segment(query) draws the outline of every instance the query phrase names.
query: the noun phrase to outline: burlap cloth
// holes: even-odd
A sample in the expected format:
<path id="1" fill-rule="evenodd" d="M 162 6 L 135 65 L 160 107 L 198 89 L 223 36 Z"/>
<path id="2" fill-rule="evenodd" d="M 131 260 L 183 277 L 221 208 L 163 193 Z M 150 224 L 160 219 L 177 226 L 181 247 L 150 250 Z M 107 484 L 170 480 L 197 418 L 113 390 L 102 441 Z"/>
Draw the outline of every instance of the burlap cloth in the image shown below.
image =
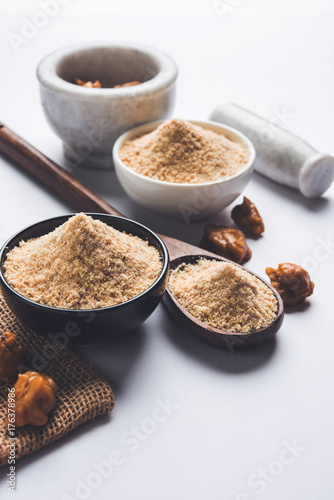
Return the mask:
<path id="1" fill-rule="evenodd" d="M 28 426 L 16 429 L 16 459 L 33 452 L 61 438 L 80 425 L 100 415 L 111 413 L 114 405 L 113 393 L 107 382 L 102 378 L 89 366 L 68 349 L 54 346 L 53 357 L 42 371 L 53 378 L 58 385 L 57 404 L 55 408 L 49 415 L 49 419 L 46 425 L 42 427 Z M 20 323 L 7 306 L 0 290 L 0 333 L 9 330 L 17 335 L 19 343 L 30 353 L 33 347 L 38 353 L 44 353 L 46 349 L 50 350 L 50 341 L 38 335 L 31 330 L 26 328 Z M 9 443 L 5 425 L 6 415 L 6 405 L 8 390 L 8 386 L 0 381 L 0 467 L 8 463 Z"/>

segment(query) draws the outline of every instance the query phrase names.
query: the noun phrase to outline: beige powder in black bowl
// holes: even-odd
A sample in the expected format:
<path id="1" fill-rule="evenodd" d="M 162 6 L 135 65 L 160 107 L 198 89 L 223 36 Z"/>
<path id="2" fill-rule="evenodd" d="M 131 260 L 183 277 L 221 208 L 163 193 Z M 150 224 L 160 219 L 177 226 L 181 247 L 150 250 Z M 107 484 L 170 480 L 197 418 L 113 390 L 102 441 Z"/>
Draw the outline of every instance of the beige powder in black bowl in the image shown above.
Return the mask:
<path id="1" fill-rule="evenodd" d="M 33 301 L 44 305 L 69 309 L 93 309 L 115 305 L 129 300 L 142 293 L 153 284 L 161 272 L 162 264 L 158 250 L 143 239 L 117 230 L 100 221 L 82 213 L 74 216 L 55 230 L 38 238 L 22 242 L 8 253 L 4 266 L 5 278 L 9 285 L 22 295 Z"/>

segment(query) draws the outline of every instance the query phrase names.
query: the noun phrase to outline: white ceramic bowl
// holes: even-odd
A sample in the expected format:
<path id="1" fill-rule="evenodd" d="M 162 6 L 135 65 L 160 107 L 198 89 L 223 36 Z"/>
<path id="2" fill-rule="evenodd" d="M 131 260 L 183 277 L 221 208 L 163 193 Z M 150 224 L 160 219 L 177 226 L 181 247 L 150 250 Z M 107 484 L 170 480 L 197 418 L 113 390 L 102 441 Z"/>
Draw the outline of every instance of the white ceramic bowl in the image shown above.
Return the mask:
<path id="1" fill-rule="evenodd" d="M 108 42 L 92 42 L 79 44 L 57 50 L 44 58 L 38 66 L 37 70 L 42 104 L 47 120 L 54 131 L 63 141 L 66 161 L 70 167 L 85 166 L 93 168 L 112 168 L 112 148 L 115 141 L 121 134 L 133 127 L 145 123 L 166 118 L 172 113 L 175 97 L 175 87 L 178 71 L 175 62 L 166 54 L 155 48 L 139 44 Z M 93 81 L 100 80 L 104 88 L 87 88 L 74 84 L 74 78 Z M 139 85 L 120 88 L 111 88 L 115 85 L 135 80 L 143 82 Z"/>
<path id="2" fill-rule="evenodd" d="M 124 142 L 144 134 L 151 132 L 159 126 L 163 121 L 152 122 L 132 129 L 120 136 L 114 144 L 113 155 L 115 170 L 120 183 L 126 192 L 134 201 L 152 211 L 167 216 L 181 218 L 187 223 L 205 218 L 219 212 L 233 202 L 244 190 L 250 178 L 253 171 L 255 156 L 255 150 L 250 140 L 240 132 L 233 128 L 210 121 L 197 121 L 189 120 L 190 123 L 226 136 L 230 140 L 240 143 L 245 146 L 249 156 L 249 160 L 242 170 L 232 176 L 222 180 L 197 184 L 185 183 L 176 183 L 161 181 L 139 174 L 126 165 L 120 158 L 119 152 Z"/>

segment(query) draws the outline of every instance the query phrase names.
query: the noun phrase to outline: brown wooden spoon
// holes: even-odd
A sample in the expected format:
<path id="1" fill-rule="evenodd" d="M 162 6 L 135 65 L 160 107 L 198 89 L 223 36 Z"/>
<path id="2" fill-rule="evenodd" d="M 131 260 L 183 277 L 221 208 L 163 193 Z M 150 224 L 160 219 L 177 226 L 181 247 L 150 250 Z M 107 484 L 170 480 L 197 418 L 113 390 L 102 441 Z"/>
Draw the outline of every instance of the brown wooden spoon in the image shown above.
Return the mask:
<path id="1" fill-rule="evenodd" d="M 167 246 L 171 260 L 171 270 L 175 268 L 182 263 L 194 263 L 201 257 L 230 262 L 255 276 L 263 282 L 271 289 L 277 300 L 277 315 L 275 319 L 269 326 L 250 333 L 238 333 L 220 330 L 198 320 L 183 308 L 168 289 L 164 295 L 163 301 L 174 318 L 196 337 L 209 344 L 217 347 L 231 350 L 237 347 L 243 347 L 264 341 L 274 336 L 282 325 L 284 313 L 284 308 L 280 295 L 272 286 L 259 276 L 242 266 L 197 247 L 167 236 L 159 235 Z M 35 178 L 70 204 L 79 211 L 105 213 L 122 217 L 126 217 L 115 209 L 104 200 L 86 187 L 79 181 L 0 122 L 0 151 L 28 172 Z"/>

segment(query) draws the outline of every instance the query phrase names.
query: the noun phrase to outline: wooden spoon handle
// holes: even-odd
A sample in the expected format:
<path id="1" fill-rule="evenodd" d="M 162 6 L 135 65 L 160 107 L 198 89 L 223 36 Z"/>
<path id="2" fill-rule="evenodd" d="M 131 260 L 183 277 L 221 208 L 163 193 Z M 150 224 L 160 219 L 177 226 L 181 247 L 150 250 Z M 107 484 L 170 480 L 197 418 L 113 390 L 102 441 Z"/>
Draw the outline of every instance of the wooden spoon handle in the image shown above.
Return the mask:
<path id="1" fill-rule="evenodd" d="M 204 255 L 206 256 L 217 257 L 217 255 L 200 248 L 171 237 L 162 235 L 159 235 L 164 242 L 168 249 L 170 256 L 171 260 L 188 255 L 186 256 L 197 255 Z"/>
<path id="2" fill-rule="evenodd" d="M 0 151 L 24 169 L 43 184 L 57 194 L 71 205 L 80 211 L 104 213 L 124 217 L 121 213 L 112 207 L 104 200 L 94 193 L 50 159 L 44 155 L 5 125 L 0 122 Z"/>

